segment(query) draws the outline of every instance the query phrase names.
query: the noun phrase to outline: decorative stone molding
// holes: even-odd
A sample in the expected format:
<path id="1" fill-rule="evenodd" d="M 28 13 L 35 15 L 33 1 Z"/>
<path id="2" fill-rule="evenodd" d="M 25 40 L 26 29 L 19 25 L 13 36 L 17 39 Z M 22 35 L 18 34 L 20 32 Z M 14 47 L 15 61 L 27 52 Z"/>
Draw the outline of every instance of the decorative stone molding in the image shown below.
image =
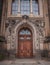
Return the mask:
<path id="1" fill-rule="evenodd" d="M 25 15 L 23 16 L 22 17 L 22 18 L 27 20 L 28 18 L 29 20 L 29 16 Z"/>
<path id="2" fill-rule="evenodd" d="M 35 20 L 29 20 L 29 19 L 28 20 L 22 20 L 21 22 L 20 20 L 12 20 L 9 22 L 9 25 L 7 29 L 8 31 L 6 31 L 6 34 L 7 34 L 7 44 L 11 44 L 9 45 L 10 46 L 9 49 L 16 49 L 15 51 L 17 51 L 17 47 L 18 47 L 18 32 L 20 28 L 25 25 L 26 26 L 27 25 L 27 27 L 33 27 L 29 29 L 32 29 L 32 34 L 33 34 L 33 37 L 36 37 L 34 38 L 33 45 L 35 45 L 35 47 L 33 48 L 34 50 L 33 51 L 35 51 L 36 49 L 43 49 L 43 39 L 44 39 L 44 27 L 45 25 L 43 23 L 45 22 L 43 20 L 37 20 L 35 19 Z M 24 21 L 26 21 L 25 23 Z M 34 33 L 33 33 L 34 30 Z M 29 25 L 31 25 L 29 26 Z M 11 23 L 10 23 L 11 22 Z M 26 25 L 25 24 L 26 24 Z M 43 24 L 43 25 L 42 24 Z M 35 35 L 35 36 L 34 35 Z"/>

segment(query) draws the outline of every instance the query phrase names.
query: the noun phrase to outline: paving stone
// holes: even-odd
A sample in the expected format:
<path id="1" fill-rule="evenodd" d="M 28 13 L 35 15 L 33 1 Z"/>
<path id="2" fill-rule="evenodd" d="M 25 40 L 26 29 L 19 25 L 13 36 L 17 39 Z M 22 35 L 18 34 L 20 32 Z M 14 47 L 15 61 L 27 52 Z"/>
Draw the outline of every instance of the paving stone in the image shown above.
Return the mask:
<path id="1" fill-rule="evenodd" d="M 50 65 L 50 62 L 48 61 L 40 60 L 28 59 L 17 59 L 15 60 L 8 61 L 10 60 L 8 60 L 0 62 L 0 65 Z"/>

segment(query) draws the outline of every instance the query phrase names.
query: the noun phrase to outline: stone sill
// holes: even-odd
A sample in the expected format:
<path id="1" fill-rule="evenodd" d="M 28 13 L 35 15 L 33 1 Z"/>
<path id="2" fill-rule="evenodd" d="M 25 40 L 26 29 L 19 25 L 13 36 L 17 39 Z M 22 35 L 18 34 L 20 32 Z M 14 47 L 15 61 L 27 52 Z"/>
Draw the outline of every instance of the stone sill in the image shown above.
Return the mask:
<path id="1" fill-rule="evenodd" d="M 9 15 L 8 14 L 7 19 L 21 19 L 22 17 L 22 15 Z M 37 16 L 31 15 L 27 16 L 32 19 L 42 19 L 44 17 L 40 15 Z"/>

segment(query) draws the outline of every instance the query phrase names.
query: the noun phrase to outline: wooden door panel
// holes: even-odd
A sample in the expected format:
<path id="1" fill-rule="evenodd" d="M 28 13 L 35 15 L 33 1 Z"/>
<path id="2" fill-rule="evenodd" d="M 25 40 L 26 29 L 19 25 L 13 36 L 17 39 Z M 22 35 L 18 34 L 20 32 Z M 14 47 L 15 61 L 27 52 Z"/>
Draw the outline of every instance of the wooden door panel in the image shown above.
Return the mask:
<path id="1" fill-rule="evenodd" d="M 19 45 L 19 49 L 18 53 L 19 57 L 23 57 L 23 48 L 24 50 L 23 45 L 23 41 L 18 42 L 21 43 Z"/>
<path id="2" fill-rule="evenodd" d="M 30 41 L 23 41 L 25 42 L 20 42 L 19 47 L 19 54 L 18 52 L 20 58 L 21 56 L 22 58 L 25 57 L 31 57 L 32 55 L 32 46 Z"/>
<path id="3" fill-rule="evenodd" d="M 24 56 L 29 57 L 33 56 L 32 55 L 32 46 L 30 41 L 23 42 L 25 43 L 24 47 L 25 45 L 24 49 L 25 53 L 24 51 Z"/>
<path id="4" fill-rule="evenodd" d="M 21 30 L 21 32 L 19 32 L 19 42 L 18 53 L 19 57 L 23 58 L 24 56 L 24 58 L 29 57 L 31 57 L 33 52 L 31 51 L 33 50 L 32 45 L 32 36 L 31 32 L 27 29 L 23 29 L 25 30 Z"/>

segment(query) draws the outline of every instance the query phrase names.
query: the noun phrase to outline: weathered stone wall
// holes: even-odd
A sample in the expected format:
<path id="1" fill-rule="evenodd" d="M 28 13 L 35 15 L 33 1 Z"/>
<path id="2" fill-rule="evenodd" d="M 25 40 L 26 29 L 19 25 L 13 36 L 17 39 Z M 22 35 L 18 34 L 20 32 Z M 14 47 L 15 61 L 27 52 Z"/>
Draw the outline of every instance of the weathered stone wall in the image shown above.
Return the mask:
<path id="1" fill-rule="evenodd" d="M 1 32 L 1 22 L 2 16 L 2 12 L 3 0 L 0 0 L 0 34 Z"/>
<path id="2" fill-rule="evenodd" d="M 3 4 L 2 13 L 2 18 L 1 23 L 2 21 L 1 26 L 1 30 L 0 28 L 1 32 L 1 35 L 4 36 L 5 36 L 5 24 L 7 17 L 7 0 L 3 0 Z"/>
<path id="3" fill-rule="evenodd" d="M 48 9 L 49 21 L 49 27 L 50 25 L 50 0 L 48 0 Z"/>

